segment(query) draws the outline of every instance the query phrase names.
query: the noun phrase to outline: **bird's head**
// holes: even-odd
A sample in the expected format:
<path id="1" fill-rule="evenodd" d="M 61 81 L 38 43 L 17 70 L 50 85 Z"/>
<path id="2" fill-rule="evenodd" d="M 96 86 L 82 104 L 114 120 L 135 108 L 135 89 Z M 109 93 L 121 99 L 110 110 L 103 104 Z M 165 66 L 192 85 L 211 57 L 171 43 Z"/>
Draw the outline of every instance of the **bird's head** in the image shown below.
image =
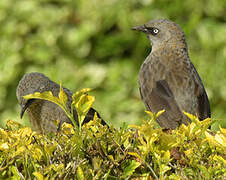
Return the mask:
<path id="1" fill-rule="evenodd" d="M 23 98 L 23 96 L 37 92 L 43 92 L 48 90 L 51 80 L 50 82 L 49 78 L 44 75 L 43 74 L 34 72 L 34 73 L 25 74 L 23 77 L 20 81 L 17 87 L 16 94 L 18 100 L 20 105 L 21 105 L 21 110 L 20 117 L 22 118 L 24 113 L 29 106 L 34 102 L 37 100 L 35 99 L 31 99 L 27 100 Z"/>
<path id="2" fill-rule="evenodd" d="M 181 46 L 185 46 L 181 48 L 185 48 L 187 47 L 186 44 L 184 32 L 182 30 L 177 24 L 169 20 L 165 19 L 160 19 L 158 20 L 154 20 L 147 23 L 143 25 L 137 26 L 132 28 L 132 30 L 135 30 L 140 31 L 145 33 L 151 42 L 152 47 L 152 51 L 160 47 L 170 45 L 176 46 L 175 45 Z"/>

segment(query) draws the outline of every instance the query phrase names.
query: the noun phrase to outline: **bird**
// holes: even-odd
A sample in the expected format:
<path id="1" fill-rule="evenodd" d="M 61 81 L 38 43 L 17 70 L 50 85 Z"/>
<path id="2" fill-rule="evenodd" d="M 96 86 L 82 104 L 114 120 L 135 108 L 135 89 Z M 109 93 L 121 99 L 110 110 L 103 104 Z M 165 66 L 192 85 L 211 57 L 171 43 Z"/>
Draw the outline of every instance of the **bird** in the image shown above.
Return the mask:
<path id="1" fill-rule="evenodd" d="M 46 100 L 36 99 L 31 99 L 27 100 L 23 98 L 23 96 L 37 92 L 41 93 L 47 91 L 51 91 L 54 96 L 58 96 L 59 91 L 61 86 L 51 80 L 43 74 L 38 72 L 31 72 L 33 73 L 28 73 L 23 76 L 18 85 L 16 91 L 16 95 L 21 108 L 20 116 L 22 120 L 25 111 L 27 112 L 32 129 L 40 133 L 44 133 L 57 132 L 60 128 L 60 127 L 63 122 L 72 123 L 68 116 L 65 113 L 59 106 L 51 102 Z M 101 125 L 107 125 L 105 121 L 101 118 L 98 112 L 94 108 L 90 108 L 82 124 L 90 122 L 89 121 L 94 119 L 93 118 L 96 112 L 97 117 L 101 119 Z M 66 94 L 68 99 L 67 104 L 67 108 L 70 109 L 72 101 L 73 101 L 72 96 L 73 93 L 67 88 L 63 87 L 63 90 Z M 77 124 L 79 124 L 77 112 L 74 109 L 74 118 Z M 61 120 L 57 128 L 55 121 Z"/>
<path id="2" fill-rule="evenodd" d="M 157 118 L 158 125 L 164 129 L 175 129 L 182 124 L 188 125 L 192 121 L 183 113 L 186 112 L 198 116 L 199 120 L 203 120 L 211 117 L 210 105 L 207 94 L 201 79 L 198 73 L 190 59 L 184 32 L 175 22 L 167 19 L 155 19 L 157 20 L 152 20 L 144 24 L 133 27 L 132 30 L 139 31 L 145 33 L 147 37 L 150 41 L 152 46 L 151 51 L 144 61 L 140 68 L 138 81 L 141 98 L 144 103 L 147 110 L 156 113 L 161 110 L 165 110 L 166 111 Z"/>

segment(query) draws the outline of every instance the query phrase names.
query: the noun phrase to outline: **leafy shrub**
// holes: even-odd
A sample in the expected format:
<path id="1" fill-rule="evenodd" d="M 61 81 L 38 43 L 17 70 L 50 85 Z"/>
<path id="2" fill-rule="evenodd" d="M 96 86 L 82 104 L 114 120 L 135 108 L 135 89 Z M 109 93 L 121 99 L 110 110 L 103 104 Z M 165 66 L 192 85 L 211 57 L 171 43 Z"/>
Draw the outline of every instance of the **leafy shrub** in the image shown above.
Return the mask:
<path id="1" fill-rule="evenodd" d="M 226 129 L 221 128 L 215 135 L 208 128 L 212 122 L 209 118 L 203 121 L 199 121 L 197 117 L 187 113 L 185 113 L 193 122 L 187 126 L 183 125 L 176 130 L 166 131 L 159 128 L 155 120 L 164 110 L 155 114 L 147 112 L 150 117 L 148 121 L 144 121 L 142 125 L 131 125 L 128 127 L 124 126 L 118 130 L 114 128 L 101 125 L 99 120 L 96 115 L 93 121 L 79 127 L 64 123 L 60 132 L 45 135 L 36 133 L 29 128 L 11 120 L 7 122 L 6 129 L 0 129 L 0 179 L 11 179 L 9 178 L 20 179 L 83 179 L 124 179 L 128 178 L 163 179 L 224 179 L 226 171 L 225 149 L 226 147 Z M 74 94 L 74 100 L 72 104 L 76 109 L 80 118 L 80 123 L 82 123 L 83 118 L 94 101 L 93 97 L 86 94 L 89 89 L 85 89 Z M 64 108 L 66 104 L 66 97 L 61 87 L 58 97 L 52 96 L 51 92 L 37 93 L 29 95 L 24 98 L 39 98 L 49 100 L 57 104 L 65 110 L 69 116 L 72 111 L 68 111 Z"/>
<path id="2" fill-rule="evenodd" d="M 30 72 L 42 72 L 56 82 L 62 81 L 66 87 L 74 91 L 87 87 L 95 88 L 94 95 L 99 98 L 95 103 L 95 109 L 98 109 L 105 119 L 119 127 L 125 122 L 129 124 L 135 123 L 144 116 L 144 106 L 140 99 L 137 80 L 139 68 L 141 64 L 150 51 L 150 45 L 144 34 L 136 33 L 129 30 L 133 26 L 138 25 L 157 18 L 168 18 L 180 25 L 185 32 L 191 58 L 201 77 L 210 99 L 212 115 L 213 119 L 224 119 L 219 123 L 226 129 L 226 120 L 222 117 L 226 117 L 226 60 L 226 38 L 222 38 L 226 33 L 226 15 L 226 1 L 220 0 L 139 0 L 61 0 L 0 0 L 0 75 L 0 127 L 6 125 L 4 121 L 10 118 L 21 122 L 18 117 L 18 105 L 15 94 L 16 87 L 23 74 Z"/>

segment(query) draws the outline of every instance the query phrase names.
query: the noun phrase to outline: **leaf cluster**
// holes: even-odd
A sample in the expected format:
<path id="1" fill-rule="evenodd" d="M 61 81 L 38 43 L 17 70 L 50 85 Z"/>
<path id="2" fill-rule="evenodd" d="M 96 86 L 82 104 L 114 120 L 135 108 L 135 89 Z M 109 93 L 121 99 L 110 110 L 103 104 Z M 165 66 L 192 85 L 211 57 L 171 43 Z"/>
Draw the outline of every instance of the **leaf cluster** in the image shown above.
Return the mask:
<path id="1" fill-rule="evenodd" d="M 167 131 L 157 127 L 156 118 L 161 115 L 164 111 L 154 114 L 148 111 L 149 120 L 143 122 L 141 126 L 136 125 L 124 126 L 118 130 L 113 127 L 102 126 L 96 115 L 93 120 L 83 126 L 79 125 L 79 127 L 64 123 L 60 131 L 53 134 L 38 134 L 27 127 L 21 125 L 11 120 L 8 121 L 6 129 L 0 129 L 0 179 L 36 179 L 40 180 L 45 179 L 140 179 L 138 178 L 150 179 L 224 179 L 226 171 L 225 148 L 226 150 L 226 129 L 221 128 L 215 135 L 207 129 L 213 122 L 209 118 L 203 121 L 199 121 L 197 117 L 187 113 L 185 113 L 193 122 L 187 126 L 183 125 L 179 128 L 175 130 Z M 72 95 L 74 100 L 72 104 L 76 109 L 80 118 L 80 125 L 88 110 L 94 101 L 94 97 L 87 95 L 88 89 L 84 89 Z M 62 87 L 57 98 L 49 92 L 37 93 L 24 97 L 27 98 L 38 98 L 48 100 L 57 104 L 66 112 L 65 106 L 67 102 Z M 68 110 L 67 115 L 71 118 L 70 112 Z"/>
<path id="2" fill-rule="evenodd" d="M 95 102 L 95 109 L 99 109 L 104 118 L 110 120 L 118 127 L 122 126 L 123 122 L 136 123 L 144 116 L 144 107 L 139 95 L 137 79 L 140 66 L 151 49 L 150 43 L 144 34 L 131 31 L 131 27 L 141 24 L 153 19 L 164 18 L 171 19 L 181 26 L 185 33 L 191 59 L 200 75 L 210 100 L 212 117 L 223 120 L 218 122 L 222 127 L 226 128 L 226 120 L 222 118 L 226 116 L 226 60 L 226 38 L 222 38 L 226 33 L 225 21 L 226 1 L 222 0 L 131 0 L 55 0 L 0 0 L 0 61 L 0 127 L 4 127 L 8 118 L 14 119 L 18 118 L 18 104 L 15 94 L 16 86 L 24 74 L 30 72 L 41 72 L 54 81 L 62 80 L 65 86 L 73 91 L 88 87 L 95 88 L 94 96 L 102 98 Z M 28 125 L 28 121 L 22 121 Z"/>

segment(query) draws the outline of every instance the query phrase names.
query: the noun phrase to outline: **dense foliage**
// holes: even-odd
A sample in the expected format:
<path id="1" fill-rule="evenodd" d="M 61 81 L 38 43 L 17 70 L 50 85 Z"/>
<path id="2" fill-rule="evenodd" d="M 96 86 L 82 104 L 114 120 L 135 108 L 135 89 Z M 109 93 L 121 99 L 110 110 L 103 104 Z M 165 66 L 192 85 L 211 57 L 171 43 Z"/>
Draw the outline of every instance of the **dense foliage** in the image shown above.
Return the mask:
<path id="1" fill-rule="evenodd" d="M 74 91 L 86 87 L 91 87 L 96 98 L 94 105 L 103 118 L 110 124 L 115 125 L 108 128 L 101 125 L 97 117 L 85 126 L 73 127 L 69 124 L 63 124 L 61 131 L 55 134 L 40 135 L 25 126 L 9 120 L 5 129 L 0 129 L 0 179 L 48 179 L 52 178 L 61 179 L 92 179 L 119 179 L 131 178 L 188 179 L 224 179 L 226 172 L 225 148 L 226 140 L 226 130 L 222 127 L 214 134 L 206 128 L 213 123 L 209 118 L 201 122 L 194 116 L 187 114 L 193 122 L 188 126 L 181 126 L 178 130 L 164 131 L 156 125 L 155 118 L 163 113 L 153 114 L 149 111 L 146 120 L 142 121 L 144 114 L 144 106 L 140 99 L 137 83 L 137 78 L 140 65 L 151 50 L 149 43 L 144 35 L 130 31 L 132 26 L 144 23 L 151 19 L 168 18 L 180 25 L 185 32 L 190 52 L 190 56 L 202 79 L 210 99 L 213 119 L 219 120 L 214 126 L 215 131 L 219 124 L 226 128 L 226 47 L 226 2 L 221 0 L 122 0 L 38 0 L 34 1 L 22 0 L 0 0 L 0 126 L 4 125 L 9 118 L 19 121 L 19 107 L 15 96 L 16 86 L 25 72 L 39 71 L 57 82 L 63 81 L 66 87 Z M 94 97 L 84 94 L 90 89 L 86 89 L 74 95 L 74 105 L 78 112 L 80 123 L 85 114 L 94 101 Z M 57 104 L 66 111 L 67 115 L 73 119 L 70 113 L 64 106 L 66 100 L 62 91 L 59 97 L 52 97 L 51 93 L 43 94 L 35 94 L 36 98 L 48 99 Z M 131 125 L 139 122 L 142 125 Z M 123 125 L 123 121 L 131 126 Z M 21 123 L 29 125 L 27 121 Z M 114 127 L 121 126 L 119 130 Z M 28 98 L 34 98 L 31 94 Z"/>
<path id="2" fill-rule="evenodd" d="M 225 150 L 226 146 L 226 129 L 221 128 L 216 134 L 211 133 L 208 127 L 212 123 L 210 118 L 200 122 L 196 116 L 185 113 L 193 122 L 187 126 L 183 125 L 178 129 L 170 131 L 163 131 L 161 128 L 157 127 L 156 118 L 165 112 L 162 111 L 155 114 L 147 112 L 150 118 L 140 126 L 135 125 L 125 126 L 118 130 L 112 127 L 102 126 L 99 119 L 95 116 L 93 121 L 81 127 L 74 126 L 64 123 L 59 133 L 43 135 L 38 134 L 30 129 L 12 121 L 8 121 L 6 130 L 0 128 L 0 179 L 36 179 L 40 180 L 47 179 L 131 179 L 135 178 L 154 179 L 226 179 L 226 162 L 225 158 L 226 154 Z M 72 109 L 74 107 L 78 113 L 79 121 L 81 125 L 84 117 L 94 100 L 94 98 L 86 93 L 90 89 L 84 89 L 73 95 Z M 67 98 L 61 87 L 58 97 L 54 97 L 51 92 L 37 93 L 24 97 L 27 99 L 35 98 L 48 100 L 55 103 L 61 107 L 73 121 L 70 111 L 66 108 Z"/>
<path id="3" fill-rule="evenodd" d="M 137 83 L 138 72 L 141 64 L 151 49 L 149 43 L 144 34 L 135 33 L 130 30 L 131 27 L 157 18 L 168 18 L 179 24 L 185 32 L 187 39 L 191 57 L 203 81 L 209 96 L 214 119 L 219 119 L 221 124 L 225 126 L 226 108 L 226 40 L 225 36 L 226 32 L 226 2 L 221 0 L 172 0 L 88 0 L 37 0 L 33 1 L 23 0 L 0 0 L 0 7 L 0 92 L 0 115 L 1 127 L 8 118 L 19 120 L 19 109 L 15 94 L 16 87 L 20 78 L 27 72 L 37 71 L 45 74 L 58 83 L 62 81 L 64 85 L 73 91 L 87 87 L 95 88 L 93 94 L 97 97 L 94 106 L 106 121 L 115 126 L 121 126 L 124 121 L 128 124 L 137 123 L 144 115 L 144 106 L 140 99 Z"/>

